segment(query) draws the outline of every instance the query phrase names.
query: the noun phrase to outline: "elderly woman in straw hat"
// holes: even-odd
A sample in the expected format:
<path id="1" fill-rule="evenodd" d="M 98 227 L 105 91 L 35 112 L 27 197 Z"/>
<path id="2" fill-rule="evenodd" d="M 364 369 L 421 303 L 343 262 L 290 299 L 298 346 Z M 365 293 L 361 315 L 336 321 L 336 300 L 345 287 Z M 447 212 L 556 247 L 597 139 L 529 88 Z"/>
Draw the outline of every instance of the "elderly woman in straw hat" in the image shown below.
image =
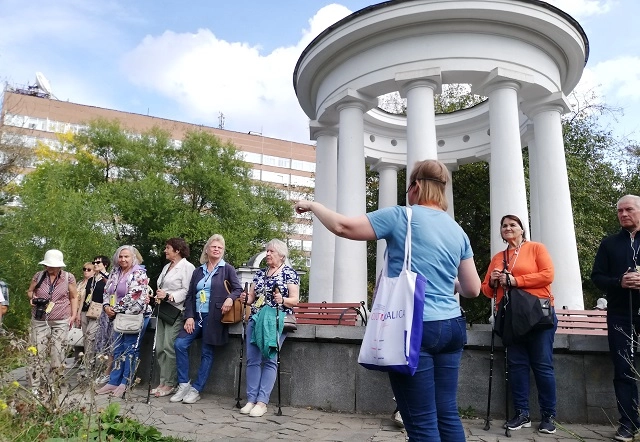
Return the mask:
<path id="1" fill-rule="evenodd" d="M 62 251 L 53 249 L 46 252 L 44 258 L 39 264 L 44 266 L 44 270 L 37 272 L 33 277 L 27 293 L 32 307 L 31 332 L 31 337 L 37 351 L 36 364 L 31 367 L 28 374 L 32 386 L 38 388 L 43 377 L 46 381 L 50 372 L 57 372 L 62 365 L 64 354 L 63 344 L 66 340 L 70 326 L 76 321 L 77 303 L 76 277 L 62 269 L 65 265 Z M 52 385 L 51 381 L 46 384 Z"/>

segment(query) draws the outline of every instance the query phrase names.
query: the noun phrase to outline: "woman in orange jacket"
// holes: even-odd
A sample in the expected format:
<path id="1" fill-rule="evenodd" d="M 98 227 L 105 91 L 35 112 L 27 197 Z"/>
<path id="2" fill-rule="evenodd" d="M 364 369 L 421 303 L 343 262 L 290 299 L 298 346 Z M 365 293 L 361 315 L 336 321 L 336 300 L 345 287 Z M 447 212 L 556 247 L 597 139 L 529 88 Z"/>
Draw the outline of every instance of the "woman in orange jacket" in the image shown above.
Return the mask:
<path id="1" fill-rule="evenodd" d="M 531 420 L 529 416 L 529 369 L 533 371 L 537 387 L 540 407 L 541 421 L 538 432 L 551 434 L 556 432 L 554 421 L 556 414 L 556 386 L 553 363 L 553 345 L 557 321 L 552 307 L 554 326 L 543 330 L 534 329 L 514 343 L 507 345 L 507 361 L 513 402 L 516 413 L 514 418 L 505 423 L 505 427 L 514 430 L 531 426 Z M 482 285 L 482 293 L 492 299 L 496 290 L 496 307 L 499 303 L 508 287 L 517 287 L 539 298 L 549 299 L 553 307 L 553 298 L 550 287 L 554 277 L 554 270 L 551 258 L 543 244 L 527 240 L 521 219 L 514 215 L 505 215 L 500 222 L 503 241 L 507 243 L 507 248 L 494 256 L 490 264 Z"/>

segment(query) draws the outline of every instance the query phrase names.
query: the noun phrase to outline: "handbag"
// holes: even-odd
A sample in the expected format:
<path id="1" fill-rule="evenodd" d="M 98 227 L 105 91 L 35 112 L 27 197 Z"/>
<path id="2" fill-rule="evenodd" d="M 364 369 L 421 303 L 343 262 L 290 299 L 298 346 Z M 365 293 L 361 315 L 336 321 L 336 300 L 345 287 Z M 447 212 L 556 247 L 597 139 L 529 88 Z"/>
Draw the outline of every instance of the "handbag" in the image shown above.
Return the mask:
<path id="1" fill-rule="evenodd" d="M 243 311 L 243 302 L 238 298 L 236 298 L 233 303 L 232 308 L 227 312 L 222 315 L 221 322 L 225 324 L 234 324 L 243 321 L 242 309 Z M 248 320 L 251 313 L 250 306 L 246 306 L 244 314 L 245 321 Z M 231 293 L 228 280 L 225 280 L 224 283 L 225 288 L 228 294 L 232 294 Z"/>
<path id="2" fill-rule="evenodd" d="M 550 298 L 540 298 L 527 292 L 524 290 L 513 287 L 507 291 L 507 292 L 500 302 L 495 327 L 495 331 L 502 339 L 504 345 L 506 346 L 521 342 L 529 332 L 548 329 L 554 327 L 555 322 Z"/>
<path id="3" fill-rule="evenodd" d="M 405 241 L 405 257 L 402 269 L 398 277 L 392 278 L 387 275 L 387 253 L 385 253 L 385 261 L 376 287 L 371 314 L 367 323 L 358 359 L 359 364 L 368 369 L 414 375 L 418 365 L 420 348 L 422 339 L 424 299 L 427 280 L 424 276 L 411 271 L 411 226 L 412 210 L 407 206 L 407 233 Z"/>
<path id="4" fill-rule="evenodd" d="M 86 312 L 86 317 L 90 319 L 98 319 L 100 316 L 103 310 L 103 306 L 101 303 L 92 301 L 89 305 L 88 309 Z"/>
<path id="5" fill-rule="evenodd" d="M 118 333 L 127 334 L 137 334 L 141 331 L 144 322 L 144 318 L 142 313 L 138 314 L 133 314 L 117 313 L 113 325 L 113 330 Z"/>
<path id="6" fill-rule="evenodd" d="M 84 335 L 81 328 L 72 327 L 68 332 L 66 342 L 68 346 L 77 347 L 84 347 Z"/>
<path id="7" fill-rule="evenodd" d="M 158 309 L 158 318 L 163 321 L 169 325 L 174 325 L 176 321 L 182 312 L 180 308 L 176 307 L 168 302 L 160 302 Z"/>
<path id="8" fill-rule="evenodd" d="M 297 321 L 294 313 L 286 313 L 284 321 L 283 330 L 283 332 L 295 332 L 297 329 Z"/>

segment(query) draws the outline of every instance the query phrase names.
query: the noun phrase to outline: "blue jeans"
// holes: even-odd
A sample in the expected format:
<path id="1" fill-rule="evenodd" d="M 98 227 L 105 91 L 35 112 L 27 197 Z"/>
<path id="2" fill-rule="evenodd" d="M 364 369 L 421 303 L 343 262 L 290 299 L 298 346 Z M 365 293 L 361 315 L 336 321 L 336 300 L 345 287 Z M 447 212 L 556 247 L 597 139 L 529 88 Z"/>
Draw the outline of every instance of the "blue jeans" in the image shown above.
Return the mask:
<path id="1" fill-rule="evenodd" d="M 246 371 L 247 397 L 247 402 L 255 403 L 260 402 L 268 404 L 271 392 L 274 386 L 277 375 L 277 355 L 271 359 L 264 358 L 260 349 L 257 345 L 250 343 L 255 322 L 249 319 L 246 332 L 246 341 L 247 363 Z M 286 336 L 286 332 L 279 336 L 279 346 L 281 348 Z"/>
<path id="2" fill-rule="evenodd" d="M 177 377 L 179 383 L 188 383 L 190 379 L 189 376 L 189 360 L 188 349 L 194 340 L 202 336 L 206 327 L 208 314 L 203 313 L 201 321 L 199 317 L 194 319 L 195 324 L 192 334 L 181 333 L 175 341 L 174 345 L 176 357 Z M 213 366 L 214 352 L 214 346 L 202 342 L 202 348 L 200 365 L 196 382 L 192 385 L 198 392 L 202 391 L 207 381 Z"/>
<path id="3" fill-rule="evenodd" d="M 638 390 L 636 382 L 636 358 L 632 357 L 631 340 L 631 319 L 629 315 L 619 315 L 607 314 L 609 348 L 614 367 L 614 377 L 613 381 L 617 404 L 620 415 L 619 423 L 631 431 L 635 431 L 640 428 L 640 420 L 638 414 Z M 640 319 L 639 315 L 634 315 L 633 320 L 635 332 L 640 328 Z M 637 334 L 634 343 L 633 355 L 637 350 Z"/>
<path id="4" fill-rule="evenodd" d="M 445 320 L 424 322 L 419 364 L 415 376 L 389 373 L 389 378 L 410 442 L 436 442 L 440 441 L 451 442 L 465 441 L 465 433 L 458 413 L 457 400 L 458 375 L 463 347 L 466 343 L 466 323 L 463 317 Z"/>
<path id="5" fill-rule="evenodd" d="M 553 361 L 553 345 L 557 324 L 557 319 L 554 312 L 554 327 L 544 330 L 535 331 L 528 333 L 523 341 L 507 346 L 507 355 L 509 383 L 512 390 L 513 405 L 517 413 L 529 414 L 529 392 L 530 368 L 533 372 L 537 388 L 541 415 L 549 417 L 556 417 L 556 385 Z"/>
<path id="6" fill-rule="evenodd" d="M 113 332 L 113 343 L 114 347 L 113 360 L 113 368 L 110 374 L 109 384 L 114 385 L 127 384 L 131 385 L 131 381 L 135 374 L 135 370 L 140 351 L 141 342 L 149 322 L 149 316 L 145 316 L 142 328 L 139 334 L 124 334 Z"/>

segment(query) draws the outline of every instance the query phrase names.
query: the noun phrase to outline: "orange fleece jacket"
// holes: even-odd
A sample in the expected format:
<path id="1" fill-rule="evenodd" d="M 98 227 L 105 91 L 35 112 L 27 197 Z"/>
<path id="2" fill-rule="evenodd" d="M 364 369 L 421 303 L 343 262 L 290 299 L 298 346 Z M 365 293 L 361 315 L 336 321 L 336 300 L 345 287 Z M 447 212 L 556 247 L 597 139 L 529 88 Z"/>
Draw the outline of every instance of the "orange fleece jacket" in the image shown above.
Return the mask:
<path id="1" fill-rule="evenodd" d="M 541 243 L 530 241 L 526 241 L 520 248 L 519 254 L 516 259 L 514 249 L 508 249 L 509 270 L 516 280 L 517 287 L 526 291 L 540 298 L 546 298 L 550 297 L 552 305 L 554 305 L 554 299 L 551 293 L 551 284 L 554 278 L 554 270 L 552 260 L 545 246 Z M 491 273 L 494 269 L 503 270 L 504 251 L 500 251 L 492 259 L 482 285 L 482 292 L 487 298 L 492 298 L 494 289 L 489 284 Z M 499 285 L 497 295 L 497 303 L 499 303 L 504 294 L 504 289 Z"/>

